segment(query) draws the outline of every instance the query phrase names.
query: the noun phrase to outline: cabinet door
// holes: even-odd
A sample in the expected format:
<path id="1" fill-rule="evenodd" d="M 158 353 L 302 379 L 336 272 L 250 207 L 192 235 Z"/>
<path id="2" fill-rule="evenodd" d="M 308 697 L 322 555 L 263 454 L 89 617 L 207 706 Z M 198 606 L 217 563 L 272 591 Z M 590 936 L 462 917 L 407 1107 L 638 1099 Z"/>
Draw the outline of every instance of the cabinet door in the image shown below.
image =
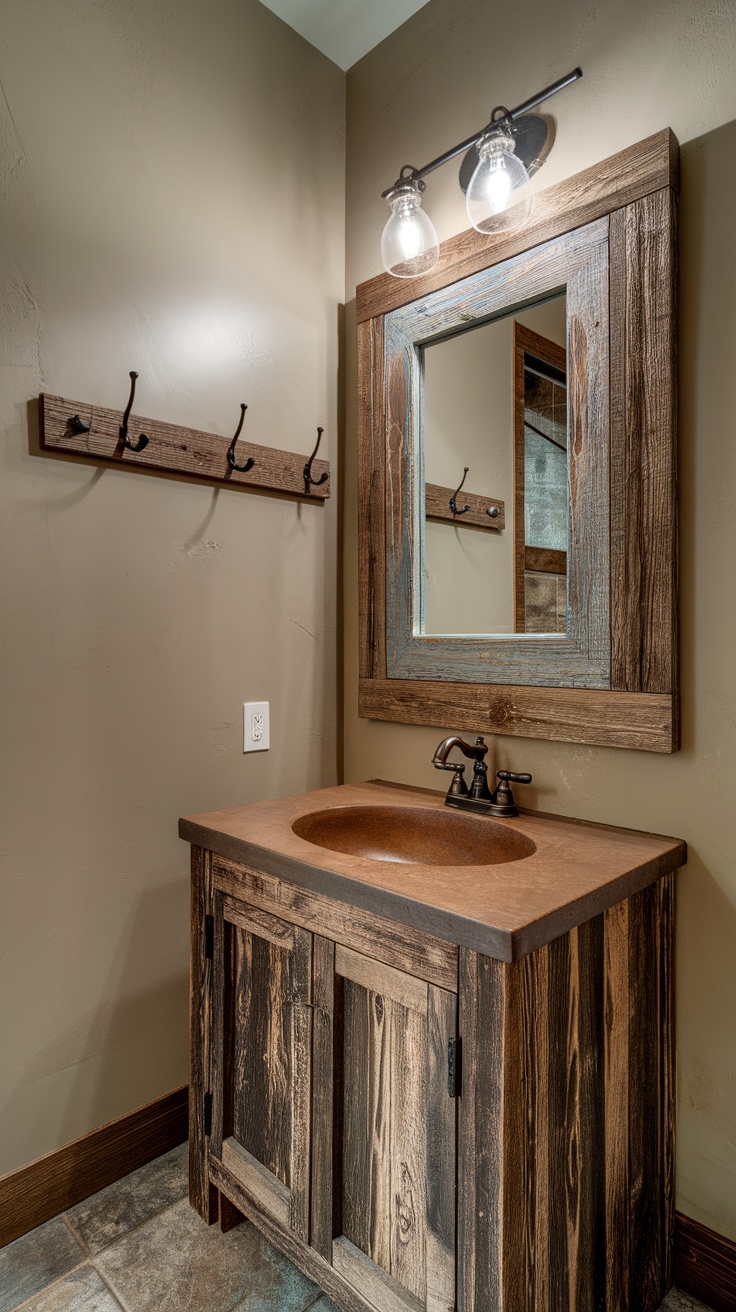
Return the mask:
<path id="1" fill-rule="evenodd" d="M 219 892 L 215 900 L 215 920 L 213 1014 L 213 1057 L 214 1083 L 210 1153 L 253 1199 L 277 1221 L 307 1241 L 309 1236 L 311 1030 L 311 933 Z"/>
<path id="2" fill-rule="evenodd" d="M 456 1102 L 448 1086 L 448 1046 L 456 1034 L 456 995 L 342 946 L 315 939 L 315 1054 L 313 1242 L 345 1280 L 360 1291 L 377 1312 L 453 1312 L 455 1302 Z M 325 1061 L 330 1046 L 332 1062 Z"/>

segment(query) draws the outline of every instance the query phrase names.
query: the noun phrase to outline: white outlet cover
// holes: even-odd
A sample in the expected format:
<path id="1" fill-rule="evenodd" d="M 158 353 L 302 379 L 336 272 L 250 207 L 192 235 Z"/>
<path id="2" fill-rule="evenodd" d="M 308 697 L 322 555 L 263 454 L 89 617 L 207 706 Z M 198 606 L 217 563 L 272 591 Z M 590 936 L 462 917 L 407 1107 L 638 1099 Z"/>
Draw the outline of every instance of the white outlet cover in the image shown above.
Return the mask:
<path id="1" fill-rule="evenodd" d="M 250 702 L 243 704 L 244 722 L 244 742 L 243 749 L 244 753 L 269 750 L 270 744 L 270 711 L 268 702 Z"/>

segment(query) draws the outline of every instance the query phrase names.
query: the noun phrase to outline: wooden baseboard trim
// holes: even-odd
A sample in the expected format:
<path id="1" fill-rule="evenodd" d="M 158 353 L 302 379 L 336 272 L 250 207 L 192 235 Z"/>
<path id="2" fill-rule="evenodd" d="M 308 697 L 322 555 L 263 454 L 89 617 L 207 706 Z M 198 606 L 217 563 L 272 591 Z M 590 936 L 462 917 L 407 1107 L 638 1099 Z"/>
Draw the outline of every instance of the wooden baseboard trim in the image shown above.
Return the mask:
<path id="1" fill-rule="evenodd" d="M 736 1243 L 678 1212 L 675 1219 L 674 1263 L 674 1283 L 685 1292 L 699 1299 L 716 1312 L 736 1312 Z"/>
<path id="2" fill-rule="evenodd" d="M 186 1140 L 188 1132 L 188 1088 L 183 1086 L 19 1169 L 0 1178 L 0 1248 Z"/>

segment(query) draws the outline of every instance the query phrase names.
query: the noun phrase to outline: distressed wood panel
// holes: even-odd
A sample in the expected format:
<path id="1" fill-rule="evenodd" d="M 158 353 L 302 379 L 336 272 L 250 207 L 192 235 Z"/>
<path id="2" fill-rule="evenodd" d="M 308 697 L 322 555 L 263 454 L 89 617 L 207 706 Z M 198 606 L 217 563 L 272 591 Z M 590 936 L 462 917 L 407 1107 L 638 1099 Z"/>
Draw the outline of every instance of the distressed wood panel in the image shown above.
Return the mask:
<path id="1" fill-rule="evenodd" d="M 610 686 L 609 561 L 608 284 L 608 219 L 604 219 L 497 267 L 487 269 L 453 288 L 418 300 L 386 317 L 384 327 L 387 401 L 386 434 L 386 652 L 388 677 L 521 684 L 602 688 Z M 484 636 L 430 636 L 423 633 L 423 510 L 416 489 L 423 487 L 423 386 L 422 345 L 436 337 L 532 301 L 566 287 L 568 327 L 568 377 L 570 524 L 568 562 L 569 632 L 558 636 L 527 634 Z"/>
<path id="2" fill-rule="evenodd" d="M 215 855 L 212 862 L 216 888 L 235 896 L 246 897 L 249 903 L 288 918 L 294 923 L 315 933 L 328 935 L 336 942 L 372 958 L 453 992 L 457 992 L 457 946 L 425 932 L 390 920 L 385 917 L 260 873 L 240 864 Z"/>
<path id="3" fill-rule="evenodd" d="M 359 669 L 361 677 L 385 677 L 385 569 L 384 430 L 383 367 L 384 342 L 383 319 L 376 319 L 371 323 L 358 325 L 358 378 L 359 400 L 358 465 L 358 583 L 361 602 L 359 617 Z"/>
<path id="4" fill-rule="evenodd" d="M 213 1224 L 218 1218 L 218 1193 L 210 1183 L 208 1174 L 209 1140 L 204 1131 L 205 1095 L 211 1091 L 212 959 L 206 956 L 206 917 L 212 914 L 212 854 L 193 844 L 191 851 L 189 1054 L 189 1197 L 191 1205 L 208 1224 Z"/>
<path id="5" fill-rule="evenodd" d="M 355 954 L 337 948 L 334 965 L 342 986 L 342 1071 L 340 1104 L 342 1151 L 339 1162 L 342 1184 L 342 1204 L 333 1256 L 343 1241 L 362 1254 L 360 1270 L 368 1263 L 377 1287 L 405 1300 L 403 1306 L 434 1312 L 452 1312 L 454 1305 L 456 1129 L 456 1102 L 447 1095 L 447 1052 L 449 1038 L 456 1033 L 456 995 L 372 963 L 370 972 Z"/>
<path id="6" fill-rule="evenodd" d="M 235 967 L 232 1035 L 232 1078 L 233 1136 L 253 1158 L 259 1161 L 288 1188 L 291 1184 L 290 1173 L 292 1128 L 291 1117 L 291 1084 L 293 1076 L 291 1057 L 293 1011 L 290 1005 L 291 977 L 291 954 L 256 935 L 236 930 L 233 935 Z"/>
<path id="7" fill-rule="evenodd" d="M 458 1312 L 485 1312 L 503 1308 L 503 1149 L 505 1012 L 508 968 L 502 963 L 461 948 L 459 982 L 459 1025 L 462 1044 L 462 1094 L 458 1108 L 458 1251 L 457 1256 Z"/>
<path id="8" fill-rule="evenodd" d="M 384 274 L 359 285 L 356 292 L 358 323 L 387 313 L 419 296 L 424 296 L 490 265 L 503 262 L 511 257 L 590 222 L 665 187 L 677 189 L 679 172 L 679 147 L 670 129 L 665 129 L 536 195 L 531 221 L 520 230 L 492 237 L 484 236 L 471 228 L 442 243 L 439 262 L 429 274 L 406 281 Z"/>
<path id="9" fill-rule="evenodd" d="M 286 922 L 257 909 L 243 907 L 238 901 L 231 897 L 225 897 L 223 904 L 223 912 L 225 919 L 242 930 L 289 952 L 294 948 L 294 928 Z"/>
<path id="10" fill-rule="evenodd" d="M 426 982 L 338 945 L 335 954 L 335 967 L 338 974 L 359 984 L 364 988 L 378 994 L 386 994 L 406 1008 L 426 1015 L 428 1003 Z"/>
<path id="11" fill-rule="evenodd" d="M 243 1189 L 256 1198 L 281 1225 L 290 1225 L 291 1209 L 290 1191 L 281 1181 L 256 1158 L 244 1149 L 237 1139 L 230 1137 L 223 1141 L 222 1152 L 222 1163 L 226 1170 L 239 1182 Z"/>
<path id="12" fill-rule="evenodd" d="M 124 412 L 41 393 L 39 406 L 41 443 L 43 448 L 103 460 L 136 472 L 164 471 L 241 488 L 260 488 L 321 504 L 330 496 L 329 462 L 315 458 L 312 467 L 313 480 L 327 472 L 328 479 L 306 495 L 303 472 L 310 450 L 302 454 L 262 446 L 239 439 L 236 450 L 237 462 L 242 465 L 251 457 L 255 465 L 246 473 L 231 469 L 227 460 L 230 438 L 134 415 L 129 418 L 129 429 L 134 441 L 142 431 L 149 437 L 148 445 L 139 453 L 126 448 L 118 435 Z M 90 431 L 78 435 L 68 427 L 69 418 L 76 415 L 90 426 Z"/>
<path id="13" fill-rule="evenodd" d="M 335 1138 L 340 1134 L 340 1127 L 333 1127 L 336 1096 L 340 1091 L 335 1076 L 336 1057 L 342 1062 L 342 1053 L 336 1050 L 337 1034 L 342 1034 L 342 1017 L 338 1014 L 338 1032 L 335 1028 L 335 943 L 316 935 L 313 941 L 313 1030 L 312 1133 L 311 1154 L 312 1164 L 311 1243 L 326 1261 L 331 1261 L 334 1219 L 333 1183 L 336 1177 Z"/>
<path id="14" fill-rule="evenodd" d="M 671 696 L 582 689 L 398 679 L 364 680 L 359 683 L 359 713 L 365 718 L 412 724 L 431 724 L 482 732 L 670 753 L 674 751 L 674 701 Z"/>
<path id="15" fill-rule="evenodd" d="M 506 964 L 461 952 L 460 1025 L 464 1048 L 464 1085 L 460 1113 L 459 1211 L 459 1312 L 504 1308 L 519 1312 L 656 1312 L 671 1281 L 673 1198 L 673 876 L 668 876 L 613 909 L 590 920 L 517 962 Z"/>
<path id="16" fill-rule="evenodd" d="M 361 1250 L 344 1237 L 335 1238 L 333 1249 L 333 1266 L 348 1283 L 365 1294 L 375 1312 L 424 1312 L 424 1302 L 412 1296 L 404 1289 L 386 1272 L 377 1267 Z"/>
<path id="17" fill-rule="evenodd" d="M 443 521 L 462 527 L 470 527 L 493 531 L 503 531 L 505 527 L 505 501 L 468 492 L 463 489 L 456 502 L 462 514 L 454 514 L 449 503 L 454 494 L 455 489 L 429 483 L 425 483 L 425 512 L 428 519 Z M 491 517 L 487 511 L 492 508 L 498 511 L 496 517 Z M 466 511 L 462 508 L 466 505 L 470 508 Z"/>
<path id="18" fill-rule="evenodd" d="M 678 526 L 677 503 L 677 417 L 676 196 L 667 188 L 622 209 L 611 218 L 611 290 L 615 309 L 612 342 L 612 687 L 650 693 L 675 693 L 678 681 L 677 656 Z"/>

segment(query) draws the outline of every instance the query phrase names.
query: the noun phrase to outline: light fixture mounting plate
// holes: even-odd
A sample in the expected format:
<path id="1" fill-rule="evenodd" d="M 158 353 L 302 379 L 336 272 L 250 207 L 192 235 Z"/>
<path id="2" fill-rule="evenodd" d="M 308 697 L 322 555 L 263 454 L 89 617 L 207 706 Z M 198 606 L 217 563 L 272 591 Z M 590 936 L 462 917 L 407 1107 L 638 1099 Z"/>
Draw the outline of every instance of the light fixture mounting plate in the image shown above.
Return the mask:
<path id="1" fill-rule="evenodd" d="M 516 144 L 515 153 L 524 164 L 531 177 L 542 165 L 551 151 L 555 137 L 554 119 L 545 115 L 525 114 L 506 126 L 506 130 L 513 136 Z M 460 166 L 459 181 L 461 189 L 465 193 L 479 160 L 477 145 L 473 145 L 466 153 Z"/>

